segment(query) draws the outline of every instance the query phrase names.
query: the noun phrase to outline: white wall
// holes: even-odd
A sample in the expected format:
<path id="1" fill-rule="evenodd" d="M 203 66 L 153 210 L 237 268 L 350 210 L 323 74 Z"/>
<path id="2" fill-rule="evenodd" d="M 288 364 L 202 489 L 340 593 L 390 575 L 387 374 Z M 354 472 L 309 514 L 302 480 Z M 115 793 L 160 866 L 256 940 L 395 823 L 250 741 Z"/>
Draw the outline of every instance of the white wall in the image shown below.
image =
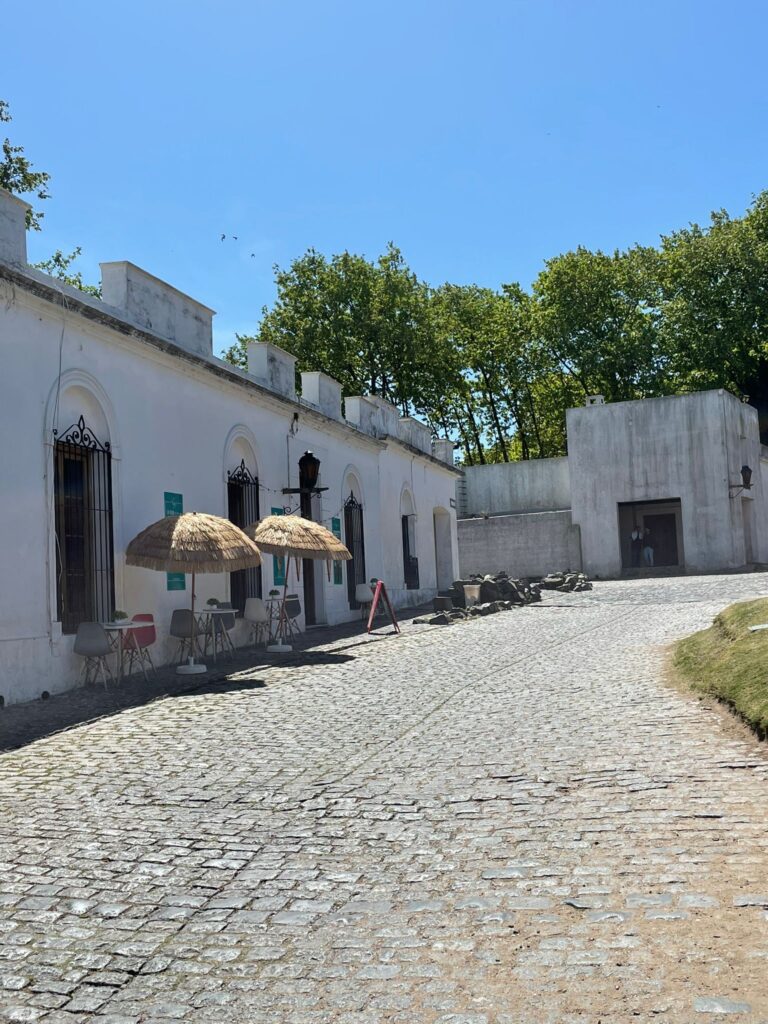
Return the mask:
<path id="1" fill-rule="evenodd" d="M 571 500 L 568 458 L 558 458 L 531 460 L 466 467 L 464 471 L 464 484 L 459 489 L 462 503 L 459 513 L 463 516 L 561 510 L 570 508 Z"/>
<path id="2" fill-rule="evenodd" d="M 753 554 L 756 561 L 764 562 L 768 556 L 765 494 L 760 466 L 760 447 L 756 410 L 721 390 L 682 396 L 593 406 L 568 410 L 567 421 L 573 521 L 581 527 L 582 554 L 585 571 L 594 576 L 614 576 L 622 572 L 617 503 L 680 498 L 685 566 L 689 572 L 742 568 L 746 563 L 741 498 L 753 502 Z M 752 491 L 729 497 L 729 483 L 740 483 L 740 467 L 745 463 L 754 470 Z"/>
<path id="3" fill-rule="evenodd" d="M 579 571 L 581 567 L 579 531 L 572 523 L 569 511 L 494 516 L 459 520 L 458 532 L 461 578 L 474 574 L 489 574 L 504 571 L 517 578 L 540 577 L 554 571 Z"/>
<path id="4" fill-rule="evenodd" d="M 130 613 L 153 612 L 161 635 L 156 660 L 162 664 L 175 649 L 166 636 L 172 610 L 189 603 L 189 577 L 186 591 L 167 591 L 165 574 L 124 566 L 123 552 L 130 538 L 164 514 L 164 491 L 181 492 L 185 510 L 227 514 L 226 475 L 248 454 L 264 490 L 260 491 L 261 514 L 297 500 L 279 492 L 283 486 L 298 486 L 298 460 L 308 448 L 321 460 L 320 485 L 329 487 L 320 500 L 321 517 L 329 527 L 332 515 L 343 520 L 344 481 L 351 470 L 359 476 L 364 510 L 367 575 L 384 579 L 396 604 L 431 598 L 436 586 L 433 508 L 449 509 L 456 477 L 451 468 L 405 449 L 393 439 L 380 441 L 293 403 L 283 402 L 173 351 L 172 345 L 163 350 L 31 294 L 0 276 L 0 414 L 7 454 L 0 480 L 0 693 L 8 703 L 66 689 L 77 681 L 80 660 L 72 655 L 73 636 L 59 636 L 56 607 L 52 459 L 52 427 L 63 431 L 83 412 L 91 427 L 112 445 L 116 606 Z M 399 508 L 402 487 L 411 486 L 417 511 L 416 538 L 422 588 L 417 592 L 403 590 Z M 349 610 L 345 571 L 340 585 L 329 581 L 321 564 L 324 609 L 329 624 L 356 618 L 359 612 Z M 198 602 L 228 596 L 229 576 L 200 576 L 196 589 Z M 272 557 L 263 558 L 264 593 L 272 586 Z M 455 516 L 452 511 L 452 558 L 457 565 Z M 300 412 L 295 436 L 290 434 L 294 410 Z"/>

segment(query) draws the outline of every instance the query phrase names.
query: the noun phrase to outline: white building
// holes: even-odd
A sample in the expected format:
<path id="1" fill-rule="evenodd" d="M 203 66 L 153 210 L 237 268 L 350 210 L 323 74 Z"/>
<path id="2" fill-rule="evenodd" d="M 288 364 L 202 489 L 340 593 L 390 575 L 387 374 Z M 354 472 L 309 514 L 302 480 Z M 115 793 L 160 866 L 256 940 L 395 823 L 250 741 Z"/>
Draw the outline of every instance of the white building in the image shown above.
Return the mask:
<path id="1" fill-rule="evenodd" d="M 567 410 L 568 457 L 467 468 L 458 489 L 460 566 L 463 573 L 505 570 L 520 576 L 536 576 L 555 570 L 582 570 L 597 578 L 639 575 L 659 569 L 694 573 L 741 570 L 768 564 L 768 451 L 760 442 L 757 411 L 724 390 L 608 404 L 597 396 L 584 407 Z M 632 549 L 631 536 L 635 526 L 651 538 L 654 566 L 645 566 Z M 752 471 L 746 487 L 741 468 Z"/>
<path id="2" fill-rule="evenodd" d="M 429 429 L 378 398 L 347 397 L 344 417 L 339 383 L 321 373 L 302 373 L 302 396 L 295 395 L 294 357 L 274 346 L 252 345 L 246 373 L 212 356 L 212 310 L 128 262 L 102 264 L 101 302 L 26 266 L 25 204 L 0 189 L 0 421 L 4 438 L 0 496 L 0 696 L 8 703 L 75 686 L 81 665 L 71 649 L 79 621 L 105 621 L 115 609 L 154 614 L 160 635 L 155 662 L 169 661 L 175 648 L 167 635 L 172 610 L 189 605 L 189 579 L 124 566 L 124 550 L 130 539 L 151 522 L 175 511 L 204 511 L 228 517 L 242 525 L 272 512 L 297 508 L 297 497 L 283 492 L 299 486 L 299 459 L 309 450 L 320 460 L 318 485 L 327 489 L 311 499 L 311 516 L 340 535 L 356 557 L 327 576 L 324 562 L 297 582 L 291 570 L 289 589 L 300 595 L 303 624 L 338 623 L 361 615 L 353 598 L 356 582 L 383 578 L 395 606 L 422 604 L 453 581 L 457 560 L 453 443 L 432 440 Z M 197 601 L 231 598 L 236 605 L 281 583 L 282 563 L 268 555 L 260 569 L 241 574 L 200 576 L 196 587 Z"/>

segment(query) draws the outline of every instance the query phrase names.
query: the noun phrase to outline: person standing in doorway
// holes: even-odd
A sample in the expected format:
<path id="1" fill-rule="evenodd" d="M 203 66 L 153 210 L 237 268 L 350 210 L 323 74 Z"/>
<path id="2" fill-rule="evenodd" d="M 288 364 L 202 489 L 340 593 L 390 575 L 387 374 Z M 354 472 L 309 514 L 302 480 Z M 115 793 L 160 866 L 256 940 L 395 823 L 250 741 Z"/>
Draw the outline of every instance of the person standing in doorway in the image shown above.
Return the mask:
<path id="1" fill-rule="evenodd" d="M 639 567 L 641 559 L 641 555 L 643 546 L 643 535 L 641 530 L 636 523 L 632 531 L 630 543 L 631 549 L 631 567 Z"/>
<path id="2" fill-rule="evenodd" d="M 654 552 L 652 539 L 652 535 L 650 529 L 646 527 L 643 533 L 643 548 L 642 553 L 644 562 L 646 567 L 654 567 Z"/>

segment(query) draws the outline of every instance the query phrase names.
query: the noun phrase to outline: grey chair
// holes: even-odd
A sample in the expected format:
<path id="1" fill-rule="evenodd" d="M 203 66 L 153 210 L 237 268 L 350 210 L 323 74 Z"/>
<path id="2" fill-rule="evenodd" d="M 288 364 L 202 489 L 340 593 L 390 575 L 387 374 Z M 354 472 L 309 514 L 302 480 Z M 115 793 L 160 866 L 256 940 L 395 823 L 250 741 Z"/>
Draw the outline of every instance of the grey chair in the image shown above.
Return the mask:
<path id="1" fill-rule="evenodd" d="M 288 626 L 290 631 L 290 635 L 293 636 L 301 631 L 296 621 L 302 610 L 300 601 L 297 594 L 290 594 L 286 596 L 285 607 L 285 613 Z"/>
<path id="2" fill-rule="evenodd" d="M 107 659 L 114 652 L 107 633 L 98 622 L 82 622 L 78 627 L 74 644 L 74 652 L 84 658 L 83 673 L 85 685 L 97 681 L 100 673 L 103 677 L 104 685 L 106 690 L 108 681 L 114 681 Z"/>
<path id="3" fill-rule="evenodd" d="M 173 611 L 169 630 L 170 636 L 179 641 L 177 655 L 179 664 L 183 663 L 186 657 L 195 655 L 195 648 L 193 642 L 199 632 L 190 609 L 182 608 Z"/>
<path id="4" fill-rule="evenodd" d="M 218 609 L 233 609 L 231 614 L 209 616 L 205 636 L 204 650 L 207 654 L 209 641 L 212 643 L 214 661 L 216 660 L 217 652 L 234 654 L 235 650 L 230 634 L 231 630 L 235 627 L 236 617 L 235 612 L 230 602 L 219 602 Z"/>

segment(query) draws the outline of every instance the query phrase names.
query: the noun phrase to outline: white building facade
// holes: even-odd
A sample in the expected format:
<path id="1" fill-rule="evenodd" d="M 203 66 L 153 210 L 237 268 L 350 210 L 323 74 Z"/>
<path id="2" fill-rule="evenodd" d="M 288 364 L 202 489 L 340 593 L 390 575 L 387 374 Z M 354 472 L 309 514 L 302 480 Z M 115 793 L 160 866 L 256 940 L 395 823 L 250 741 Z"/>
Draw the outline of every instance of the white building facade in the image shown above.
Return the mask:
<path id="1" fill-rule="evenodd" d="M 6 703 L 30 699 L 76 686 L 81 665 L 71 649 L 79 621 L 106 621 L 116 609 L 154 614 L 159 636 L 155 663 L 170 661 L 175 649 L 167 631 L 173 609 L 189 606 L 190 579 L 125 566 L 125 546 L 142 529 L 165 514 L 204 510 L 244 525 L 270 513 L 299 512 L 299 497 L 284 490 L 299 487 L 299 461 L 307 450 L 320 460 L 318 485 L 324 489 L 302 511 L 338 534 L 353 552 L 354 560 L 327 571 L 323 562 L 298 579 L 289 567 L 289 590 L 300 596 L 303 625 L 340 623 L 361 616 L 354 597 L 356 583 L 383 578 L 395 607 L 423 604 L 454 580 L 458 563 L 452 442 L 432 440 L 429 429 L 378 398 L 356 397 L 342 398 L 338 383 L 322 373 L 302 373 L 302 396 L 296 397 L 294 357 L 271 345 L 251 345 L 247 372 L 212 356 L 212 310 L 127 262 L 102 264 L 102 300 L 94 299 L 26 266 L 25 204 L 0 190 L 0 418 L 5 439 L 0 497 L 0 695 Z M 198 577 L 196 602 L 213 597 L 239 604 L 282 584 L 283 562 L 267 555 L 258 571 Z"/>
<path id="2" fill-rule="evenodd" d="M 583 571 L 594 577 L 611 578 L 663 571 L 695 573 L 747 570 L 768 565 L 768 451 L 760 442 L 757 410 L 723 390 L 607 404 L 598 396 L 567 413 L 568 457 L 467 468 L 458 488 L 460 569 L 463 574 L 504 570 L 518 576 L 535 576 L 558 570 Z M 650 538 L 653 565 L 647 565 L 631 538 L 634 530 Z"/>

